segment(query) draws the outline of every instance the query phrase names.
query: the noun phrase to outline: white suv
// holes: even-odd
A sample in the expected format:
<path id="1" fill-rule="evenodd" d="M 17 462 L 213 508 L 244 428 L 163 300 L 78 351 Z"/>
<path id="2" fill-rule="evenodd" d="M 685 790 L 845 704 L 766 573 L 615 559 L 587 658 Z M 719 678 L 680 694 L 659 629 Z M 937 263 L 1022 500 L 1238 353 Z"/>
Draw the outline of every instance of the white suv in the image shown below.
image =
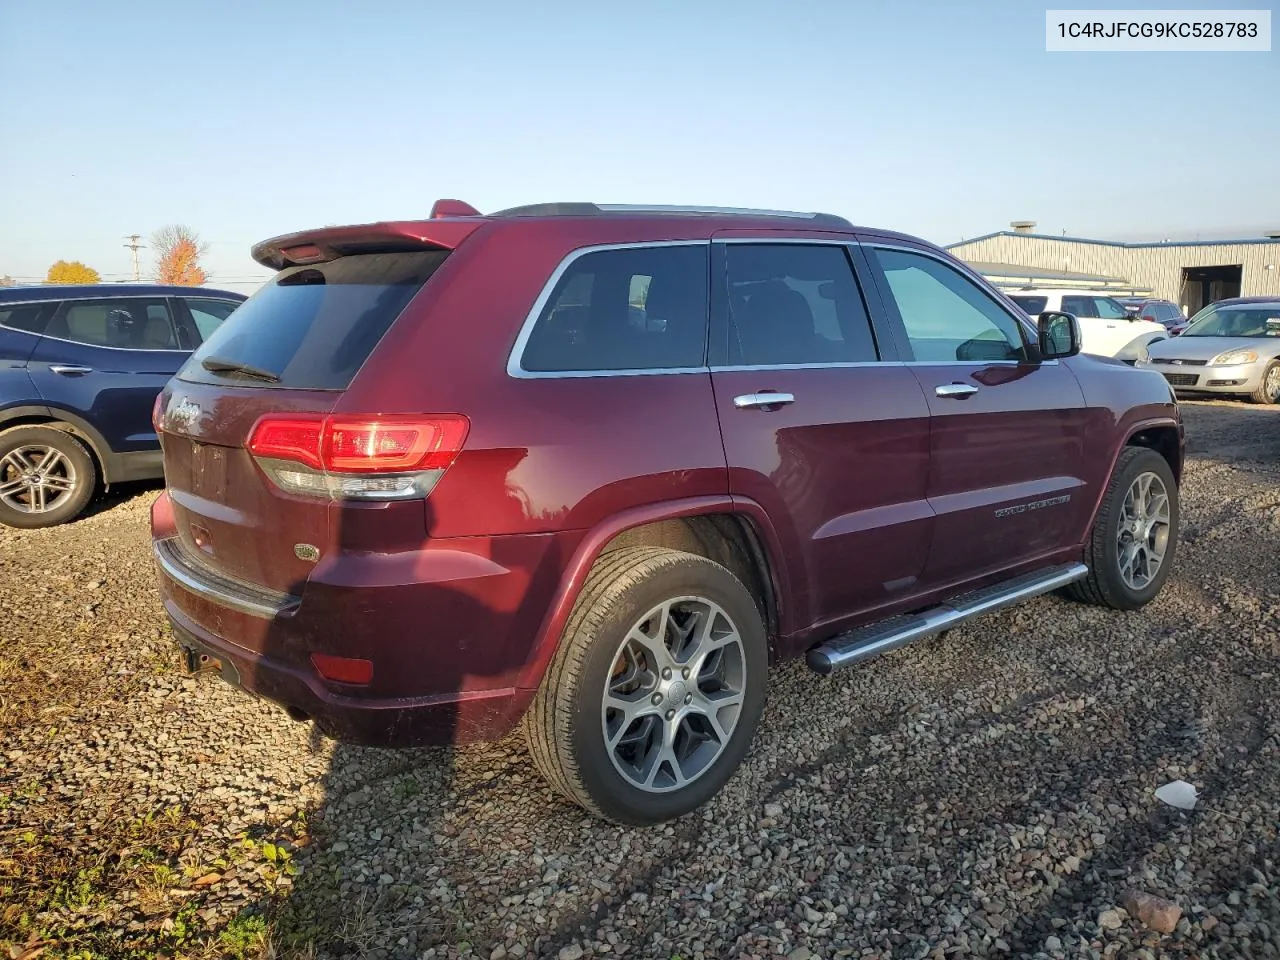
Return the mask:
<path id="1" fill-rule="evenodd" d="M 1081 352 L 1117 358 L 1131 364 L 1146 357 L 1146 349 L 1151 343 L 1169 338 L 1168 331 L 1162 324 L 1145 320 L 1129 313 L 1119 301 L 1102 292 L 1076 289 L 1034 288 L 1009 292 L 1008 297 L 1033 318 L 1046 311 L 1069 313 L 1078 319 L 1082 337 Z"/>

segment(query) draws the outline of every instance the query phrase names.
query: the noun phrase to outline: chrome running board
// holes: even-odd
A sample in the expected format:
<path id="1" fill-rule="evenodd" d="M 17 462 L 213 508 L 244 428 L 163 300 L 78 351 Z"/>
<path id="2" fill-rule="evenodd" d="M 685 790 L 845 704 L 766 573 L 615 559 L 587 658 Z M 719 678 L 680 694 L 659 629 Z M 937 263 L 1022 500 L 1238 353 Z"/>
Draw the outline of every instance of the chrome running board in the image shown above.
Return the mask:
<path id="1" fill-rule="evenodd" d="M 958 596 L 929 609 L 880 621 L 837 636 L 808 651 L 807 664 L 816 672 L 825 675 L 898 648 L 914 640 L 950 629 L 968 620 L 1052 591 L 1087 576 L 1088 568 L 1079 562 L 1043 569 Z"/>

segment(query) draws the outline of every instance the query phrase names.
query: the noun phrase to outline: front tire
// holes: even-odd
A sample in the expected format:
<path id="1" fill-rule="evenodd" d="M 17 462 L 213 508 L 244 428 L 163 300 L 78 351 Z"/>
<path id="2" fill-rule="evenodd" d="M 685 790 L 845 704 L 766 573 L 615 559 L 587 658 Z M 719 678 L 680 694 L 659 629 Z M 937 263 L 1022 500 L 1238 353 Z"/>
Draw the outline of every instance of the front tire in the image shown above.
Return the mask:
<path id="1" fill-rule="evenodd" d="M 1141 447 L 1126 447 L 1119 457 L 1096 516 L 1084 560 L 1090 571 L 1086 577 L 1067 588 L 1069 594 L 1082 601 L 1121 610 L 1135 610 L 1145 605 L 1159 593 L 1170 573 L 1175 558 L 1180 509 L 1177 483 L 1167 461 L 1155 451 Z"/>
<path id="2" fill-rule="evenodd" d="M 85 446 L 68 432 L 50 427 L 17 427 L 0 433 L 0 523 L 17 528 L 29 529 L 49 527 L 69 521 L 81 513 L 92 497 L 96 486 L 97 474 L 93 460 Z"/>
<path id="3" fill-rule="evenodd" d="M 680 816 L 704 804 L 722 788 L 746 755 L 764 706 L 768 663 L 766 632 L 757 606 L 741 582 L 727 568 L 700 556 L 667 549 L 634 546 L 605 555 L 586 581 L 525 721 L 525 734 L 536 765 L 555 790 L 596 815 L 626 825 L 652 825 Z"/>
<path id="4" fill-rule="evenodd" d="M 1251 402 L 1261 404 L 1271 404 L 1280 403 L 1280 360 L 1273 360 L 1267 367 L 1263 374 L 1259 388 L 1250 395 Z"/>

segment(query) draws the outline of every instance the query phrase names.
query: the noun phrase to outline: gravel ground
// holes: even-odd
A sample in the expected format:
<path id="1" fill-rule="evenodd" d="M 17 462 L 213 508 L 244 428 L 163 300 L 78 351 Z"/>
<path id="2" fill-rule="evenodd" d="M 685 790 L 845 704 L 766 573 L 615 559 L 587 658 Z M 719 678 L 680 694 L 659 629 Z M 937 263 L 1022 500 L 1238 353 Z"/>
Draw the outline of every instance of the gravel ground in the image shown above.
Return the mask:
<path id="1" fill-rule="evenodd" d="M 1229 403 L 1185 404 L 1191 458 L 1184 488 L 1184 533 L 1175 579 L 1143 613 L 1112 613 L 1048 597 L 824 681 L 795 663 L 779 669 L 750 761 L 708 809 L 652 832 L 607 826 L 556 800 L 536 775 L 519 738 L 455 751 L 389 752 L 335 745 L 212 677 L 184 678 L 158 608 L 145 528 L 153 487 L 117 495 L 91 517 L 55 531 L 0 531 L 0 930 L 11 956 L 95 956 L 640 957 L 1208 957 L 1280 957 L 1280 710 L 1275 697 L 1280 649 L 1280 411 Z M 1173 933 L 1160 934 L 1123 910 L 1130 890 L 1166 897 L 1182 910 Z M 1204 792 L 1195 812 L 1180 812 L 1154 799 L 1154 788 L 1180 777 Z"/>

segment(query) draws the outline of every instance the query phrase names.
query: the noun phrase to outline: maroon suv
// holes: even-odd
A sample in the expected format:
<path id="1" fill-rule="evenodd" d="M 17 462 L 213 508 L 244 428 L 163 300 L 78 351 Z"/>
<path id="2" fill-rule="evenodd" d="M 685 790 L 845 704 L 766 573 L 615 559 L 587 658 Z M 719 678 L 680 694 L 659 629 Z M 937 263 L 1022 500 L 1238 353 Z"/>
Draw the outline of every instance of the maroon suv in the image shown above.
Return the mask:
<path id="1" fill-rule="evenodd" d="M 1139 608 L 1158 593 L 1174 561 L 1183 442 L 1179 410 L 1162 376 L 1078 353 L 1079 335 L 1071 316 L 1045 313 L 1036 324 L 964 265 L 926 242 L 820 214 L 551 204 L 485 215 L 448 200 L 428 220 L 321 229 L 263 242 L 253 255 L 279 272 L 195 353 L 156 403 L 168 487 L 152 509 L 154 548 L 166 610 L 187 656 L 345 741 L 406 746 L 502 736 L 522 721 L 535 762 L 556 789 L 595 813 L 628 823 L 654 823 L 696 808 L 723 786 L 750 746 L 774 662 L 800 655 L 824 674 L 997 608 L 1066 586 L 1079 599 L 1121 609 Z"/>

